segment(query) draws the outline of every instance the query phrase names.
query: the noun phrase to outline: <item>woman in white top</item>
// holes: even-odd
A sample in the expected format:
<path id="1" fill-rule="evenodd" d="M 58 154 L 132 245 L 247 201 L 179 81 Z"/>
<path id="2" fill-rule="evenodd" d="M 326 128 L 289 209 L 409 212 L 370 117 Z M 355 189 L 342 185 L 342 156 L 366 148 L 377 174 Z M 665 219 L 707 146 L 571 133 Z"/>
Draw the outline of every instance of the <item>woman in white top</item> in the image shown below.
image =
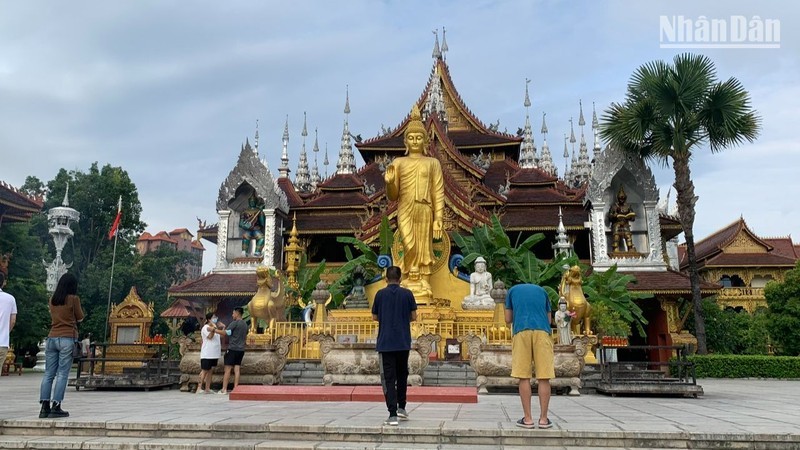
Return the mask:
<path id="1" fill-rule="evenodd" d="M 213 369 L 217 366 L 218 361 L 221 356 L 221 341 L 220 336 L 225 334 L 224 328 L 224 324 L 218 322 L 216 315 L 209 312 L 206 316 L 206 321 L 201 330 L 201 342 L 200 363 L 201 369 L 196 392 L 199 394 L 205 394 L 210 393 Z M 201 389 L 205 380 L 205 390 Z"/>

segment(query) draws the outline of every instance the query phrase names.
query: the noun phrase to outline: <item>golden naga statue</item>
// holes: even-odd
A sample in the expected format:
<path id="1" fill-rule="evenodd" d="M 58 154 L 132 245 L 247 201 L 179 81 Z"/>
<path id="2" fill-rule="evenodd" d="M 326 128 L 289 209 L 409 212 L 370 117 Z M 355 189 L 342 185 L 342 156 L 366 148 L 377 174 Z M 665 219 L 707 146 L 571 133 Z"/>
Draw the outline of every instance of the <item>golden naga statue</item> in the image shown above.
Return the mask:
<path id="1" fill-rule="evenodd" d="M 277 320 L 283 320 L 285 316 L 286 296 L 284 287 L 281 281 L 279 271 L 275 271 L 274 276 L 269 268 L 265 266 L 259 266 L 256 272 L 258 289 L 256 293 L 250 301 L 247 306 L 251 316 L 250 334 L 256 334 L 258 319 L 262 319 L 268 322 L 268 326 L 271 330 Z M 273 291 L 277 284 L 277 291 Z"/>
<path id="2" fill-rule="evenodd" d="M 564 265 L 565 272 L 562 277 L 559 289 L 559 293 L 567 302 L 567 310 L 576 314 L 570 320 L 570 328 L 573 336 L 586 335 L 591 335 L 591 322 L 590 317 L 591 307 L 584 295 L 582 288 L 582 279 L 580 267 L 576 265 L 571 267 Z"/>
<path id="3" fill-rule="evenodd" d="M 611 207 L 608 216 L 610 222 L 612 226 L 612 233 L 613 237 L 612 246 L 612 251 L 616 252 L 620 251 L 620 240 L 624 241 L 626 252 L 637 252 L 632 240 L 632 236 L 630 223 L 634 221 L 636 215 L 626 201 L 627 195 L 621 185 L 617 195 L 617 203 Z"/>
<path id="4" fill-rule="evenodd" d="M 404 132 L 404 141 L 407 156 L 397 158 L 386 168 L 385 176 L 388 200 L 397 201 L 397 229 L 403 249 L 402 260 L 394 262 L 401 270 L 404 276 L 408 276 L 412 267 L 417 267 L 422 279 L 426 285 L 435 259 L 433 251 L 433 240 L 443 238 L 444 184 L 440 162 L 435 158 L 424 155 L 429 144 L 426 130 L 422 121 L 419 107 L 415 104 L 412 109 L 410 120 Z"/>

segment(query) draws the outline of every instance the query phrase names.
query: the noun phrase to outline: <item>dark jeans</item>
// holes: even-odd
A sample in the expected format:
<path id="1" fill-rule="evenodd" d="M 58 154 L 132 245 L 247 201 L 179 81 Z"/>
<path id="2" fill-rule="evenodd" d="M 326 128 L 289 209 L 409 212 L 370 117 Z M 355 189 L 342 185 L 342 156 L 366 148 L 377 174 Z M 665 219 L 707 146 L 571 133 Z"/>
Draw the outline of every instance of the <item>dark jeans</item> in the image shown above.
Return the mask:
<path id="1" fill-rule="evenodd" d="M 407 395 L 408 363 L 409 351 L 384 352 L 380 352 L 381 366 L 381 378 L 382 386 L 387 406 L 390 416 L 396 416 L 398 407 L 405 410 Z"/>

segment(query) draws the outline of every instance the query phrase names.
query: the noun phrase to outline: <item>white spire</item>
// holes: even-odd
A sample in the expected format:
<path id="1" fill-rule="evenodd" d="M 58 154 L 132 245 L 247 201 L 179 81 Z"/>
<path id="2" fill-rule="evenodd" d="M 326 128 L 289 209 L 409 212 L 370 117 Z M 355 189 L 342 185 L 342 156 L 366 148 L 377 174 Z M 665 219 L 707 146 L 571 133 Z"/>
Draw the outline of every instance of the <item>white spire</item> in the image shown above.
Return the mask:
<path id="1" fill-rule="evenodd" d="M 441 47 L 442 59 L 446 59 L 446 52 L 450 50 L 449 49 L 446 40 L 446 30 L 444 26 L 443 25 L 442 32 L 442 43 Z"/>
<path id="2" fill-rule="evenodd" d="M 257 118 L 256 122 L 256 126 L 254 140 L 254 150 L 256 154 L 257 155 L 258 155 L 259 141 L 259 135 L 258 124 L 259 120 Z"/>
<path id="3" fill-rule="evenodd" d="M 440 49 L 438 37 L 438 30 L 439 29 L 431 31 L 434 33 L 435 37 L 435 43 L 434 48 L 432 53 L 432 57 L 436 60 L 441 59 L 442 57 L 442 53 Z"/>
<path id="4" fill-rule="evenodd" d="M 296 174 L 294 183 L 297 190 L 301 192 L 308 192 L 311 187 L 311 179 L 309 173 L 308 161 L 307 157 L 306 148 L 307 126 L 307 121 L 306 114 L 304 111 L 304 119 L 303 128 L 301 133 L 302 139 L 302 145 Z"/>
<path id="5" fill-rule="evenodd" d="M 595 107 L 595 103 L 593 101 L 593 109 L 592 128 L 594 136 L 594 142 L 593 151 L 595 159 L 596 159 L 601 151 L 601 146 L 599 140 L 599 124 L 596 113 Z"/>
<path id="6" fill-rule="evenodd" d="M 67 180 L 66 184 L 66 188 L 64 198 L 62 202 L 62 206 L 65 207 L 69 207 L 69 197 L 68 199 L 69 191 L 69 183 Z"/>
<path id="7" fill-rule="evenodd" d="M 552 246 L 557 256 L 559 255 L 568 256 L 571 254 L 571 247 L 566 233 L 566 229 L 563 223 L 562 210 L 559 205 L 559 223 L 557 229 L 557 237 L 556 241 Z"/>
<path id="8" fill-rule="evenodd" d="M 520 151 L 520 168 L 526 169 L 535 168 L 537 165 L 537 150 L 534 143 L 532 130 L 529 115 L 529 109 L 531 105 L 529 94 L 528 85 L 531 80 L 526 78 L 525 81 L 525 96 L 524 105 L 526 109 L 526 115 L 525 124 L 523 132 L 523 138 Z"/>
<path id="9" fill-rule="evenodd" d="M 569 139 L 568 135 L 565 132 L 564 137 L 564 149 L 563 156 L 565 160 L 564 180 L 569 184 L 569 179 L 571 176 L 571 169 L 569 165 L 570 160 L 569 159 L 569 152 L 568 148 L 567 143 Z M 570 118 L 570 123 L 572 123 L 572 118 Z"/>
<path id="10" fill-rule="evenodd" d="M 579 125 L 581 128 L 581 134 L 578 159 L 576 168 L 574 170 L 574 175 L 579 185 L 589 181 L 591 174 L 591 165 L 587 145 L 585 138 L 584 131 L 585 122 L 582 107 L 582 101 L 579 100 L 580 115 L 579 118 Z"/>
<path id="11" fill-rule="evenodd" d="M 355 163 L 350 133 L 349 130 L 349 115 L 350 111 L 349 100 L 349 85 L 346 91 L 346 103 L 344 111 L 345 115 L 341 145 L 337 165 L 337 174 L 351 174 L 355 172 Z"/>
<path id="12" fill-rule="evenodd" d="M 321 178 L 319 173 L 318 164 L 318 155 L 319 151 L 318 138 L 318 131 L 315 126 L 315 139 L 313 148 L 314 156 L 314 160 L 313 165 L 311 171 L 311 181 L 312 189 L 316 189 L 316 186 L 321 182 Z"/>
<path id="13" fill-rule="evenodd" d="M 288 148 L 289 139 L 288 122 L 288 114 L 286 118 L 282 142 L 281 166 L 279 168 L 279 178 L 288 178 L 289 173 L 290 171 L 289 167 Z"/>
<path id="14" fill-rule="evenodd" d="M 325 146 L 325 154 L 323 164 L 325 167 L 325 177 L 327 180 L 328 174 L 328 167 L 329 163 L 328 152 L 328 145 L 326 141 Z"/>
<path id="15" fill-rule="evenodd" d="M 541 156 L 539 163 L 539 167 L 548 174 L 552 176 L 557 176 L 557 171 L 552 158 L 547 141 L 547 135 L 548 131 L 545 119 L 547 113 L 543 113 L 542 126 L 541 131 L 543 135 L 543 140 Z"/>

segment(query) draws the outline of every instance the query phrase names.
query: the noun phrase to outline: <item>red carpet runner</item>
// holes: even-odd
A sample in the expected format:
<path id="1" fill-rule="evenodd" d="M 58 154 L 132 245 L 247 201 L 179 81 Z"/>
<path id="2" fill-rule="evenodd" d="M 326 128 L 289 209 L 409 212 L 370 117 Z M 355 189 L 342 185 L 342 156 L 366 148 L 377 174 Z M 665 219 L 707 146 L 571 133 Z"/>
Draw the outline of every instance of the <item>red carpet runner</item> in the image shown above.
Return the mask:
<path id="1" fill-rule="evenodd" d="M 230 400 L 269 401 L 304 401 L 311 402 L 334 401 L 384 402 L 383 392 L 381 386 L 276 386 L 240 385 L 230 393 Z M 473 387 L 445 387 L 423 386 L 408 386 L 408 402 L 419 403 L 478 403 L 477 389 Z"/>

